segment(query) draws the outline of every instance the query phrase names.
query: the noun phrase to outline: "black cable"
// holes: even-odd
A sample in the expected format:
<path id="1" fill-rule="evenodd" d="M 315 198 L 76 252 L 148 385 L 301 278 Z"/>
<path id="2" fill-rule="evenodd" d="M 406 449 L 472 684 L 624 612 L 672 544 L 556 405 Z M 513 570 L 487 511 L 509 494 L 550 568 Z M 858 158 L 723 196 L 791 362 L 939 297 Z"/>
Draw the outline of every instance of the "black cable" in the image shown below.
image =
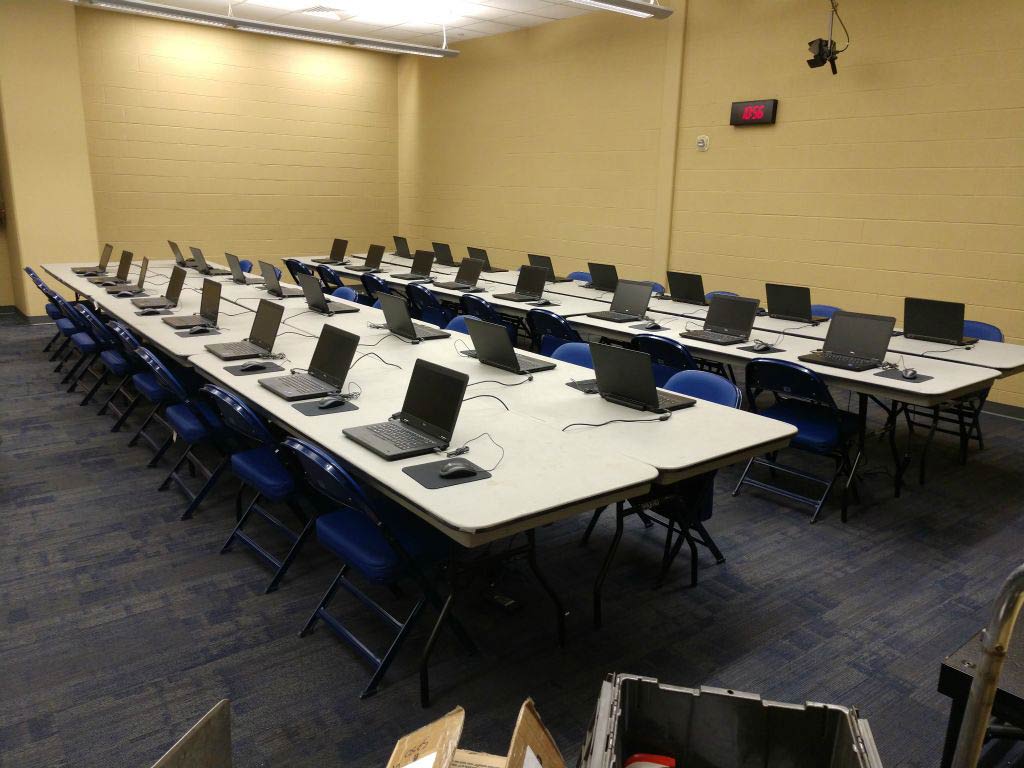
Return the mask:
<path id="1" fill-rule="evenodd" d="M 975 345 L 967 345 L 963 346 L 955 345 L 947 348 L 941 349 L 929 350 L 919 353 L 922 356 L 927 356 L 933 354 L 939 354 L 951 351 L 960 350 L 972 350 Z"/>
<path id="2" fill-rule="evenodd" d="M 597 428 L 615 423 L 640 423 L 666 421 L 671 417 L 671 412 L 667 411 L 656 418 L 642 419 L 614 419 L 600 423 L 570 423 L 561 429 L 562 433 L 571 427 L 578 426 L 593 427 Z"/>
<path id="3" fill-rule="evenodd" d="M 470 382 L 467 386 L 474 386 L 480 384 L 489 383 L 498 384 L 507 387 L 515 387 L 529 382 L 533 380 L 533 376 L 527 373 L 526 378 L 514 383 L 503 382 L 498 380 L 482 380 L 474 382 Z"/>
<path id="4" fill-rule="evenodd" d="M 350 371 L 362 359 L 369 356 L 376 357 L 379 361 L 388 366 L 402 370 L 402 366 L 384 360 L 380 355 L 374 352 L 366 352 L 358 357 L 350 364 L 349 369 Z"/>
<path id="5" fill-rule="evenodd" d="M 497 462 L 491 468 L 484 470 L 491 473 L 500 465 L 503 460 L 505 455 L 505 451 L 502 445 L 497 442 L 489 432 L 485 432 L 464 442 L 460 447 L 446 453 L 448 458 L 459 456 L 469 452 L 469 444 L 483 437 L 487 437 L 500 451 L 500 456 Z"/>
<path id="6" fill-rule="evenodd" d="M 471 400 L 482 398 L 489 398 L 494 399 L 501 403 L 507 411 L 511 410 L 507 404 L 500 398 L 494 395 L 486 394 L 480 394 L 482 395 L 477 395 L 466 398 L 463 399 L 463 403 L 467 402 Z"/>
<path id="7" fill-rule="evenodd" d="M 384 340 L 390 337 L 391 335 L 389 332 L 388 334 L 384 334 L 376 341 L 372 343 L 360 343 L 356 346 L 375 346 L 379 344 Z"/>
<path id="8" fill-rule="evenodd" d="M 279 337 L 285 335 L 298 335 L 314 339 L 319 338 L 315 335 L 299 331 L 292 330 L 294 331 L 288 331 L 280 332 L 276 335 Z"/>
<path id="9" fill-rule="evenodd" d="M 477 353 L 469 347 L 463 339 L 456 338 L 453 343 L 453 345 L 456 351 L 460 356 L 476 359 L 477 357 Z M 461 342 L 462 348 L 458 347 Z"/>
<path id="10" fill-rule="evenodd" d="M 302 311 L 301 311 L 283 318 L 281 322 L 285 322 L 296 317 L 316 311 L 311 309 L 307 309 Z"/>
<path id="11" fill-rule="evenodd" d="M 217 314 L 230 317 L 252 314 L 251 310 L 244 310 L 243 312 L 235 313 L 228 313 L 221 310 Z"/>
<path id="12" fill-rule="evenodd" d="M 851 37 L 838 11 L 838 0 L 831 0 L 831 2 L 833 13 L 840 24 L 847 38 L 846 45 L 841 49 L 834 51 L 835 55 L 847 50 L 851 42 Z"/>

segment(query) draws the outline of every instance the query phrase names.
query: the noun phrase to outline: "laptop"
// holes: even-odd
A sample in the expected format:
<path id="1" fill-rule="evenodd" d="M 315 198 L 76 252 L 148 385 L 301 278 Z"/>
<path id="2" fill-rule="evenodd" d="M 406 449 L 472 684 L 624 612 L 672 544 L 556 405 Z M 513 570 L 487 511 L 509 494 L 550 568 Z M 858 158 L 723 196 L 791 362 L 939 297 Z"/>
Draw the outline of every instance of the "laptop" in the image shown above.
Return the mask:
<path id="1" fill-rule="evenodd" d="M 182 267 L 189 268 L 195 268 L 196 265 L 193 259 L 186 259 L 182 253 L 177 243 L 169 240 L 167 242 L 173 254 L 176 264 Z"/>
<path id="2" fill-rule="evenodd" d="M 832 316 L 822 351 L 798 356 L 801 361 L 853 371 L 864 371 L 881 366 L 888 348 L 895 322 L 893 317 L 839 311 Z"/>
<path id="3" fill-rule="evenodd" d="M 703 330 L 685 331 L 680 333 L 680 337 L 700 340 L 721 345 L 730 345 L 745 342 L 749 338 L 760 300 L 751 298 L 717 295 L 712 297 Z"/>
<path id="4" fill-rule="evenodd" d="M 660 412 L 682 409 L 695 405 L 695 400 L 685 396 L 658 390 L 656 386 L 650 356 L 646 353 L 619 346 L 592 342 L 589 346 L 593 361 L 598 392 L 604 400 L 639 410 Z"/>
<path id="5" fill-rule="evenodd" d="M 588 263 L 589 272 L 591 276 L 591 281 L 584 286 L 603 291 L 613 291 L 617 288 L 618 280 L 617 271 L 615 265 L 595 263 Z"/>
<path id="6" fill-rule="evenodd" d="M 449 244 L 434 242 L 432 246 L 436 262 L 440 265 L 452 267 L 456 265 Z"/>
<path id="7" fill-rule="evenodd" d="M 468 381 L 467 375 L 421 359 L 417 359 L 412 374 L 401 411 L 386 422 L 342 429 L 343 435 L 388 460 L 397 460 L 447 449 L 456 424 Z"/>
<path id="8" fill-rule="evenodd" d="M 376 297 L 380 300 L 387 328 L 391 333 L 408 340 L 415 341 L 447 338 L 451 336 L 448 332 L 412 322 L 405 299 L 400 296 L 393 294 L 378 293 Z"/>
<path id="9" fill-rule="evenodd" d="M 353 265 L 348 267 L 349 271 L 362 272 L 377 273 L 381 272 L 381 265 L 385 249 L 383 245 L 371 244 L 366 255 L 364 264 L 360 265 Z"/>
<path id="10" fill-rule="evenodd" d="M 98 265 L 94 267 L 78 267 L 72 268 L 72 272 L 77 275 L 84 276 L 96 276 L 105 273 L 111 257 L 113 249 L 112 245 L 108 243 L 103 248 Z"/>
<path id="11" fill-rule="evenodd" d="M 172 269 L 164 297 L 135 298 L 130 301 L 136 307 L 143 310 L 150 309 L 165 309 L 177 306 L 186 276 L 186 269 L 175 265 Z"/>
<path id="12" fill-rule="evenodd" d="M 190 246 L 190 251 L 192 255 L 197 271 L 204 275 L 211 276 L 225 276 L 231 274 L 230 270 L 223 269 L 214 267 L 208 264 L 202 251 L 198 247 Z"/>
<path id="13" fill-rule="evenodd" d="M 963 303 L 952 302 L 906 297 L 904 307 L 904 338 L 933 342 L 955 346 L 965 346 L 975 344 L 979 339 L 963 337 L 965 307 Z"/>
<path id="14" fill-rule="evenodd" d="M 536 360 L 518 355 L 510 340 L 507 329 L 503 326 L 467 316 L 466 323 L 479 362 L 491 366 L 515 373 L 528 374 L 540 371 L 553 369 L 556 364 L 548 360 Z"/>
<path id="15" fill-rule="evenodd" d="M 540 267 L 546 270 L 546 281 L 555 283 L 562 282 L 571 282 L 570 278 L 556 276 L 551 259 L 547 256 L 534 254 L 528 254 L 528 258 L 530 265 Z"/>
<path id="16" fill-rule="evenodd" d="M 124 285 L 128 283 L 128 276 L 133 258 L 133 253 L 129 251 L 122 251 L 117 271 L 115 276 L 101 275 L 87 278 L 88 282 L 100 286 L 104 286 Z"/>
<path id="17" fill-rule="evenodd" d="M 412 254 L 409 249 L 407 239 L 397 235 L 393 237 L 395 248 L 394 255 L 404 258 L 412 258 Z"/>
<path id="18" fill-rule="evenodd" d="M 164 317 L 163 322 L 176 329 L 189 329 L 199 326 L 217 328 L 218 313 L 221 294 L 221 283 L 204 278 L 199 313 L 187 316 Z"/>
<path id="19" fill-rule="evenodd" d="M 310 364 L 306 373 L 260 378 L 259 384 L 284 399 L 290 401 L 302 400 L 340 393 L 359 342 L 358 336 L 333 326 L 325 325 L 317 341 Z"/>
<path id="20" fill-rule="evenodd" d="M 485 249 L 474 247 L 467 247 L 467 251 L 470 258 L 476 259 L 483 262 L 483 272 L 490 273 L 507 272 L 508 270 L 504 268 L 495 267 L 490 264 L 488 255 Z"/>
<path id="21" fill-rule="evenodd" d="M 346 264 L 345 256 L 348 245 L 348 241 L 343 239 L 334 238 L 330 254 L 327 258 L 315 258 L 310 260 L 314 263 L 332 265 L 342 265 Z"/>
<path id="22" fill-rule="evenodd" d="M 281 284 L 274 266 L 264 261 L 258 261 L 266 290 L 272 295 L 279 298 L 295 297 L 304 295 L 301 289 Z"/>
<path id="23" fill-rule="evenodd" d="M 133 285 L 127 285 L 111 286 L 106 288 L 107 293 L 113 295 L 127 294 L 136 295 L 144 292 L 144 285 L 148 269 L 148 258 L 144 257 L 142 263 L 137 284 Z"/>
<path id="24" fill-rule="evenodd" d="M 227 261 L 233 282 L 244 285 L 257 284 L 262 284 L 265 280 L 261 277 L 248 274 L 242 270 L 239 258 L 233 254 L 225 252 L 225 260 Z"/>
<path id="25" fill-rule="evenodd" d="M 350 303 L 328 302 L 323 292 L 319 279 L 304 273 L 298 273 L 297 278 L 306 300 L 308 308 L 312 311 L 328 316 L 338 314 L 359 312 L 359 307 Z"/>
<path id="26" fill-rule="evenodd" d="M 702 276 L 698 274 L 668 271 L 667 276 L 670 295 L 662 297 L 673 301 L 706 306 L 707 302 L 702 280 Z"/>
<path id="27" fill-rule="evenodd" d="M 649 282 L 621 280 L 617 284 L 611 305 L 610 310 L 588 313 L 588 317 L 616 322 L 642 321 L 646 314 L 653 290 Z"/>
<path id="28" fill-rule="evenodd" d="M 540 267 L 524 265 L 520 269 L 514 293 L 494 294 L 495 298 L 518 302 L 538 301 L 542 299 L 546 281 L 546 271 Z"/>
<path id="29" fill-rule="evenodd" d="M 249 336 L 245 341 L 208 344 L 204 348 L 222 360 L 229 361 L 246 359 L 264 356 L 269 356 L 272 352 L 284 311 L 283 305 L 266 300 L 260 300 Z"/>
<path id="30" fill-rule="evenodd" d="M 478 287 L 477 283 L 483 267 L 483 263 L 479 260 L 470 258 L 466 258 L 461 261 L 454 281 L 441 283 L 434 283 L 435 287 L 454 290 L 458 290 L 466 292 L 478 292 L 483 291 L 483 287 Z"/>
<path id="31" fill-rule="evenodd" d="M 811 295 L 808 287 L 766 283 L 767 308 L 768 314 L 772 318 L 818 324 L 829 318 L 812 316 L 811 309 Z"/>
<path id="32" fill-rule="evenodd" d="M 404 280 L 430 280 L 430 273 L 434 259 L 434 255 L 432 251 L 417 250 L 409 273 L 397 274 L 392 275 L 393 278 Z"/>

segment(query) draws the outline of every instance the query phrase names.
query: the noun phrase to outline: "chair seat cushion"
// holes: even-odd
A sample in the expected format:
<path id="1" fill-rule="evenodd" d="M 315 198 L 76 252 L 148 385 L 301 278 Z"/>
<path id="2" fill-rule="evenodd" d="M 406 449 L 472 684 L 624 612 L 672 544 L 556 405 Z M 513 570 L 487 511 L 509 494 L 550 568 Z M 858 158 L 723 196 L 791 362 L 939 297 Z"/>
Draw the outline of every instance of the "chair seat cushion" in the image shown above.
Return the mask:
<path id="1" fill-rule="evenodd" d="M 232 470 L 241 480 L 270 500 L 275 501 L 283 499 L 294 490 L 294 481 L 290 473 L 277 457 L 273 448 L 265 446 L 260 447 L 233 454 L 231 458 Z"/>
<path id="2" fill-rule="evenodd" d="M 356 569 L 368 580 L 379 583 L 394 583 L 406 574 L 406 567 L 401 557 L 386 540 L 382 532 L 372 520 L 364 514 L 351 508 L 344 508 L 317 519 L 317 535 L 319 542 L 343 562 Z M 423 569 L 442 561 L 449 551 L 450 541 L 442 534 L 407 511 L 382 502 L 376 510 L 407 554 Z"/>
<path id="3" fill-rule="evenodd" d="M 48 303 L 45 307 L 45 311 L 50 318 L 56 321 L 62 317 L 61 313 L 58 307 L 52 303 Z"/>
<path id="4" fill-rule="evenodd" d="M 797 428 L 798 432 L 790 443 L 794 447 L 817 453 L 829 453 L 849 437 L 858 431 L 858 415 L 842 410 L 838 411 L 838 421 L 835 412 L 824 406 L 793 400 L 783 400 L 768 408 L 758 411 L 760 415 L 788 423 Z"/>
<path id="5" fill-rule="evenodd" d="M 103 363 L 110 371 L 119 376 L 125 376 L 133 369 L 128 360 L 117 350 L 106 350 L 101 353 L 100 358 Z"/>
<path id="6" fill-rule="evenodd" d="M 195 404 L 191 407 L 183 403 L 179 403 L 167 406 L 164 417 L 178 435 L 188 444 L 195 444 L 203 441 L 222 428 L 222 424 L 214 409 L 204 403 Z M 202 419 L 197 415 L 196 408 L 202 415 Z"/>
<path id="7" fill-rule="evenodd" d="M 79 332 L 73 334 L 70 338 L 72 343 L 78 350 L 84 353 L 89 354 L 96 352 L 98 348 L 98 343 L 87 333 L 83 332 Z"/>
<path id="8" fill-rule="evenodd" d="M 160 403 L 168 401 L 172 399 L 170 394 L 162 387 L 152 373 L 140 373 L 132 376 L 132 381 L 133 385 L 138 392 L 149 401 L 153 403 Z"/>
<path id="9" fill-rule="evenodd" d="M 67 318 L 62 317 L 56 320 L 56 326 L 64 336 L 70 337 L 77 332 L 77 328 L 71 320 Z"/>

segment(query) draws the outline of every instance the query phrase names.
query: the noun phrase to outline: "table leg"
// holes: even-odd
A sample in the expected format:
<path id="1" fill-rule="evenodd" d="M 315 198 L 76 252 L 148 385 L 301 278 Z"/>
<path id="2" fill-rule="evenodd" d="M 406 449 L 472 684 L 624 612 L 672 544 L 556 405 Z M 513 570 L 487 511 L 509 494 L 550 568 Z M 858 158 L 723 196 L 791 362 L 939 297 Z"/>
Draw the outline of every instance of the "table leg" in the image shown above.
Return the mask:
<path id="1" fill-rule="evenodd" d="M 954 756 L 965 711 L 967 700 L 966 696 L 961 698 L 953 698 L 951 702 L 950 711 L 946 732 L 942 759 L 940 764 L 941 768 L 950 768 Z"/>
<path id="2" fill-rule="evenodd" d="M 565 620 L 566 612 L 558 595 L 545 578 L 539 566 L 536 556 L 535 530 L 531 529 L 526 534 L 528 545 L 527 558 L 529 566 L 539 584 L 555 605 L 558 640 L 560 648 L 565 646 Z"/>
<path id="3" fill-rule="evenodd" d="M 624 502 L 619 501 L 616 506 L 616 531 L 610 544 L 608 552 L 599 572 L 595 582 L 593 598 L 593 620 L 595 628 L 600 628 L 602 623 L 602 592 L 604 583 L 623 533 L 624 525 Z"/>

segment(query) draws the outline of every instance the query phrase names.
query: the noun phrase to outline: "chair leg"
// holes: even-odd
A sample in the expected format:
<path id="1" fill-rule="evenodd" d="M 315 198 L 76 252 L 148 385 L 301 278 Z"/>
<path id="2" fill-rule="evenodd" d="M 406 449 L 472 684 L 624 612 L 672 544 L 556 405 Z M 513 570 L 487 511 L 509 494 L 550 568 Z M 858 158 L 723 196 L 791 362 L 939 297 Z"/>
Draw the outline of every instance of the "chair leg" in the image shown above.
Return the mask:
<path id="1" fill-rule="evenodd" d="M 172 433 L 164 441 L 153 456 L 147 463 L 147 467 L 152 468 L 157 466 L 164 455 L 174 442 L 174 434 Z"/>
<path id="2" fill-rule="evenodd" d="M 957 404 L 956 412 L 958 421 L 959 433 L 959 463 L 964 466 L 967 462 L 969 434 L 966 428 L 964 408 L 964 403 Z"/>
<path id="3" fill-rule="evenodd" d="M 118 432 L 121 427 L 133 412 L 141 400 L 141 394 L 136 394 L 131 399 L 125 409 L 115 422 L 110 431 L 113 432 Z M 101 413 L 109 406 L 116 391 L 104 405 L 100 412 Z"/>
<path id="4" fill-rule="evenodd" d="M 412 629 L 417 622 L 427 601 L 426 598 L 421 598 L 416 604 L 399 631 L 375 670 L 368 684 L 359 697 L 363 700 L 376 693 L 382 679 Z"/>
<path id="5" fill-rule="evenodd" d="M 732 493 L 734 497 L 738 495 L 754 461 L 754 457 L 748 460 L 748 461 Z"/>
<path id="6" fill-rule="evenodd" d="M 939 421 L 939 416 L 940 408 L 933 408 L 932 421 L 928 435 L 922 448 L 920 460 L 919 475 L 919 484 L 923 486 L 925 483 L 927 454 L 935 435 Z"/>
<path id="7" fill-rule="evenodd" d="M 109 371 L 105 368 L 97 378 L 96 381 L 83 398 L 78 405 L 83 406 L 88 404 L 99 389 L 107 380 Z"/>
<path id="8" fill-rule="evenodd" d="M 602 508 L 595 509 L 585 531 L 585 532 L 580 542 L 580 546 L 582 547 L 587 545 L 590 537 L 601 515 L 606 507 L 600 507 Z"/>
<path id="9" fill-rule="evenodd" d="M 180 520 L 186 520 L 191 519 L 207 495 L 212 491 L 220 477 L 230 464 L 230 457 L 225 457 L 219 465 L 214 470 L 201 489 L 194 497 L 182 515 Z"/>
<path id="10" fill-rule="evenodd" d="M 85 363 L 77 372 L 75 376 L 71 380 L 67 392 L 70 393 L 76 389 L 78 384 L 98 358 L 100 354 L 96 353 L 88 356 L 83 356 L 83 360 Z"/>
<path id="11" fill-rule="evenodd" d="M 698 582 L 699 553 L 696 542 L 688 530 L 684 526 L 683 531 L 683 535 L 689 547 L 691 557 L 690 561 L 691 581 L 691 587 L 696 587 Z"/>
<path id="12" fill-rule="evenodd" d="M 255 494 L 243 513 L 241 511 L 241 500 L 245 487 L 244 483 L 240 488 L 236 496 L 236 510 L 237 522 L 231 533 L 219 552 L 223 554 L 229 551 L 234 540 L 239 532 L 243 529 L 244 525 L 255 506 L 261 495 L 259 492 Z"/>
<path id="13" fill-rule="evenodd" d="M 322 610 L 324 610 L 332 599 L 348 570 L 348 564 L 342 566 L 338 573 L 321 599 L 318 605 L 300 631 L 299 638 L 303 637 L 313 630 Z"/>
<path id="14" fill-rule="evenodd" d="M 78 371 L 80 367 L 89 357 L 73 347 L 70 351 L 68 356 L 61 363 L 57 368 L 55 372 L 59 372 L 63 366 L 71 357 L 74 353 L 78 352 L 78 357 L 73 366 L 69 369 L 60 382 L 61 385 L 67 384 Z"/>
<path id="15" fill-rule="evenodd" d="M 593 621 L 595 628 L 600 628 L 602 623 L 602 594 L 603 586 L 623 533 L 624 523 L 624 502 L 618 502 L 616 506 L 616 529 L 605 558 L 600 569 L 595 583 L 593 595 Z"/>
<path id="16" fill-rule="evenodd" d="M 298 555 L 309 536 L 315 528 L 315 518 L 310 518 L 304 527 L 265 590 L 265 595 L 277 590 L 281 580 L 291 565 Z"/>
<path id="17" fill-rule="evenodd" d="M 726 560 L 724 555 L 719 548 L 702 523 L 699 522 L 692 525 L 691 527 L 698 532 L 701 538 L 702 542 L 709 550 L 715 558 L 717 564 L 723 564 Z"/>
<path id="18" fill-rule="evenodd" d="M 62 334 L 62 332 L 58 329 L 53 337 L 49 341 L 43 349 L 44 354 L 49 351 L 53 345 Z"/>
<path id="19" fill-rule="evenodd" d="M 51 356 L 50 355 L 49 361 L 52 362 L 56 361 L 70 344 L 70 337 L 65 337 L 63 343 L 56 348 Z"/>
<path id="20" fill-rule="evenodd" d="M 663 586 L 675 557 L 678 552 L 682 537 L 677 540 L 674 536 L 675 532 L 675 521 L 670 519 L 667 527 L 661 567 L 655 585 L 656 589 Z"/>

